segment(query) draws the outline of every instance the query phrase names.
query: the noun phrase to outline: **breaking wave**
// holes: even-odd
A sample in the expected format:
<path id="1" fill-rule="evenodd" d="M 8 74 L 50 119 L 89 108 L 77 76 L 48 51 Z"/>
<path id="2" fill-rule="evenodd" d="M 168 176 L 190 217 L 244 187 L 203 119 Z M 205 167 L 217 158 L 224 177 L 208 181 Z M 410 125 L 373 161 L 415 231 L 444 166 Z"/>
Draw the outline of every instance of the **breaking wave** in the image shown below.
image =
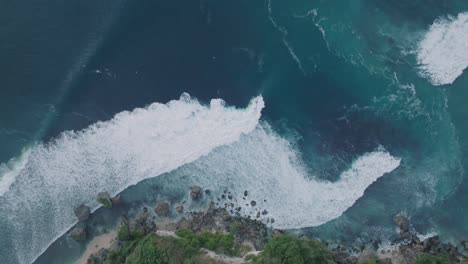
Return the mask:
<path id="1" fill-rule="evenodd" d="M 363 196 L 365 189 L 383 175 L 392 171 L 400 165 L 400 159 L 392 156 L 382 148 L 378 148 L 374 151 L 360 156 L 351 164 L 350 168 L 341 173 L 340 178 L 337 182 L 322 181 L 308 175 L 306 166 L 302 162 L 295 146 L 272 131 L 268 125 L 263 123 L 253 132 L 242 136 L 240 141 L 214 150 L 211 154 L 181 168 L 175 172 L 180 175 L 193 175 L 202 186 L 206 186 L 214 190 L 222 190 L 226 188 L 232 191 L 233 198 L 231 202 L 235 203 L 235 207 L 242 207 L 241 214 L 264 220 L 274 218 L 274 228 L 287 229 L 317 226 L 337 218 Z M 256 201 L 255 207 L 250 205 L 250 201 Z M 248 197 L 243 197 L 244 191 L 248 193 Z M 261 214 L 265 209 L 269 213 Z"/>
<path id="2" fill-rule="evenodd" d="M 124 189 L 145 179 L 171 171 L 183 165 L 194 161 L 207 154 L 217 147 L 235 142 L 243 134 L 251 132 L 258 124 L 264 104 L 262 97 L 253 98 L 246 109 L 237 109 L 225 106 L 221 99 L 213 99 L 208 107 L 203 105 L 184 93 L 179 100 L 170 101 L 166 104 L 154 103 L 147 107 L 117 114 L 112 120 L 95 124 L 80 132 L 67 131 L 49 143 L 36 145 L 23 163 L 16 178 L 7 177 L 11 184 L 8 190 L 0 198 L 0 232 L 3 236 L 0 240 L 0 255 L 14 263 L 29 263 L 39 256 L 51 243 L 67 231 L 77 221 L 72 209 L 83 203 L 94 209 L 98 207 L 95 197 L 98 192 L 106 191 L 115 196 Z"/>
<path id="3" fill-rule="evenodd" d="M 429 79 L 433 85 L 438 85 L 451 84 L 462 74 L 464 69 L 468 67 L 468 42 L 466 38 L 468 34 L 468 12 L 460 13 L 457 17 L 441 18 L 435 21 L 431 26 L 419 44 L 417 52 L 417 60 L 421 75 Z"/>
<path id="4" fill-rule="evenodd" d="M 273 131 L 266 122 L 259 123 L 264 103 L 262 97 L 253 98 L 245 110 L 227 107 L 221 99 L 213 99 L 208 107 L 203 105 L 184 93 L 180 99 L 165 104 L 155 103 L 147 107 L 117 114 L 112 120 L 95 124 L 80 132 L 67 131 L 47 144 L 39 144 L 32 148 L 20 164 L 18 175 L 13 180 L 10 187 L 0 198 L 0 233 L 5 234 L 0 241 L 0 255 L 5 256 L 13 263 L 29 263 L 39 256 L 49 245 L 68 230 L 77 221 L 72 209 L 84 203 L 95 210 L 99 206 L 94 198 L 98 192 L 107 191 L 113 195 L 138 182 L 171 171 L 175 174 L 194 175 L 204 187 L 220 190 L 227 187 L 233 190 L 234 199 L 245 215 L 256 217 L 260 208 L 269 212 L 259 218 L 265 221 L 267 217 L 275 219 L 274 226 L 278 228 L 300 228 L 320 225 L 338 217 L 364 195 L 365 189 L 380 177 L 398 167 L 401 161 L 380 148 L 357 158 L 341 175 L 337 182 L 322 181 L 307 174 L 307 168 L 302 162 L 296 146 Z M 249 192 L 248 199 L 258 201 L 256 206 L 247 205 L 242 196 L 245 189 Z"/>

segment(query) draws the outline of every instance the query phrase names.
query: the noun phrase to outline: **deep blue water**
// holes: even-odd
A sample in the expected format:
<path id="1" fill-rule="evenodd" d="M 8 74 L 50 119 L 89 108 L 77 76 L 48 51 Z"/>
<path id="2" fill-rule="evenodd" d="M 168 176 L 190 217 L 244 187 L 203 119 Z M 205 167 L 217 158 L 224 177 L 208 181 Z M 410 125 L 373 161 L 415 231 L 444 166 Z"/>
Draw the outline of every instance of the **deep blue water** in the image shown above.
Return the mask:
<path id="1" fill-rule="evenodd" d="M 0 161 L 4 167 L 15 168 L 14 158 L 39 142 L 47 142 L 68 130 L 81 130 L 99 121 L 108 121 L 117 113 L 158 102 L 163 103 L 176 99 L 185 91 L 205 104 L 213 98 L 222 98 L 230 105 L 245 107 L 253 96 L 262 95 L 266 105 L 261 118 L 278 134 L 292 143 L 311 178 L 334 181 L 359 157 L 380 148 L 401 159 L 400 166 L 371 185 L 360 199 L 340 217 L 320 226 L 305 228 L 304 231 L 316 236 L 345 243 L 378 238 L 384 240 L 396 237 L 391 217 L 403 211 L 421 234 L 436 232 L 455 242 L 468 238 L 468 214 L 464 208 L 468 199 L 466 170 L 468 99 L 468 75 L 463 73 L 450 85 L 435 86 L 419 73 L 415 52 L 421 39 L 437 18 L 468 12 L 468 3 L 461 1 L 407 1 L 363 0 L 346 3 L 339 1 L 246 1 L 183 0 L 175 1 L 123 0 L 74 1 L 5 2 L 0 12 Z M 147 180 L 126 190 L 127 199 L 138 202 L 152 197 L 155 185 L 162 196 L 182 192 L 194 182 L 203 182 L 206 177 L 189 164 L 180 170 Z M 0 197 L 0 255 L 10 263 L 30 262 L 42 252 L 20 248 L 15 240 L 42 235 L 30 229 L 20 236 L 18 227 L 10 227 L 12 215 L 10 200 Z M 57 263 L 72 262 L 84 247 L 62 238 L 39 259 L 37 263 Z M 112 222 L 106 212 L 98 211 L 104 222 Z M 10 188 L 22 188 L 14 183 Z M 28 206 L 27 201 L 16 206 Z"/>

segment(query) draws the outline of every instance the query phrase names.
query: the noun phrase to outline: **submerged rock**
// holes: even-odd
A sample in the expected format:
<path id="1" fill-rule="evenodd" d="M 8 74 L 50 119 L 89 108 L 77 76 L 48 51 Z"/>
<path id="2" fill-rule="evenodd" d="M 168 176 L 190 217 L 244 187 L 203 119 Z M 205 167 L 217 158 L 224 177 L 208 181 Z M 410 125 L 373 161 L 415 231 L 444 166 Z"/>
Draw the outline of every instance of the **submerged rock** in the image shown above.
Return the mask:
<path id="1" fill-rule="evenodd" d="M 70 231 L 69 236 L 76 241 L 83 241 L 87 239 L 87 231 L 86 226 L 80 225 L 75 227 Z"/>
<path id="2" fill-rule="evenodd" d="M 112 204 L 113 205 L 117 205 L 121 204 L 121 198 L 120 194 L 110 199 Z"/>
<path id="3" fill-rule="evenodd" d="M 399 215 L 393 218 L 394 223 L 398 225 L 399 226 L 402 233 L 405 233 L 409 231 L 409 221 L 406 217 Z"/>
<path id="4" fill-rule="evenodd" d="M 183 213 L 184 209 L 185 208 L 181 205 L 180 205 L 176 207 L 176 212 L 181 213 Z"/>
<path id="5" fill-rule="evenodd" d="M 201 198 L 202 193 L 201 191 L 201 187 L 199 186 L 193 186 L 191 191 L 190 195 L 193 200 L 197 200 L 197 199 Z"/>
<path id="6" fill-rule="evenodd" d="M 468 250 L 468 241 L 461 241 L 461 245 L 462 245 L 464 250 Z"/>
<path id="7" fill-rule="evenodd" d="M 83 204 L 78 207 L 74 209 L 74 212 L 78 219 L 78 221 L 82 222 L 86 221 L 89 217 L 91 212 L 89 207 Z"/>
<path id="8" fill-rule="evenodd" d="M 167 202 L 162 202 L 164 203 L 160 203 L 154 210 L 155 212 L 158 216 L 162 216 L 165 217 L 169 215 L 170 206 L 169 205 Z"/>
<path id="9" fill-rule="evenodd" d="M 110 198 L 110 194 L 107 192 L 101 192 L 99 193 L 98 194 L 96 200 L 105 207 L 107 208 L 111 208 L 112 206 L 112 202 Z"/>

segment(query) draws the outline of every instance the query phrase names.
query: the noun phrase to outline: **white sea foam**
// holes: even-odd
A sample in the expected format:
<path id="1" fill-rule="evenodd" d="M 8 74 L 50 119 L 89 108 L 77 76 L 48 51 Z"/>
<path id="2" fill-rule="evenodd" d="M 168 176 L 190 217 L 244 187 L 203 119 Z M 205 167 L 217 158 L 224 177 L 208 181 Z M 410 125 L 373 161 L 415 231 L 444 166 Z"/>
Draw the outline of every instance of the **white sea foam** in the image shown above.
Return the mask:
<path id="1" fill-rule="evenodd" d="M 65 132 L 52 142 L 35 146 L 9 190 L 0 199 L 0 229 L 4 232 L 0 241 L 2 257 L 9 259 L 13 263 L 29 263 L 45 250 L 54 240 L 65 232 L 77 221 L 72 208 L 84 203 L 95 209 L 99 206 L 94 199 L 98 192 L 107 191 L 114 195 L 131 185 L 150 177 L 154 177 L 194 161 L 217 147 L 235 142 L 242 134 L 251 132 L 257 126 L 264 104 L 262 97 L 254 98 L 246 109 L 237 109 L 225 106 L 223 101 L 219 99 L 212 100 L 209 106 L 204 106 L 194 100 L 187 94 L 183 94 L 180 99 L 164 104 L 155 103 L 145 108 L 119 113 L 110 121 L 97 123 L 80 132 Z"/>
<path id="2" fill-rule="evenodd" d="M 14 181 L 16 177 L 24 168 L 31 152 L 31 148 L 26 148 L 19 157 L 13 158 L 9 161 L 5 163 L 0 164 L 0 196 L 3 196 L 9 189 L 11 185 Z"/>
<path id="3" fill-rule="evenodd" d="M 457 17 L 439 18 L 431 26 L 419 44 L 417 52 L 417 59 L 420 71 L 422 75 L 430 80 L 432 84 L 437 85 L 451 84 L 462 74 L 464 69 L 468 67 L 468 12 L 460 13 Z"/>
<path id="4" fill-rule="evenodd" d="M 263 124 L 250 134 L 242 136 L 241 140 L 233 144 L 216 149 L 211 154 L 183 167 L 175 172 L 181 175 L 195 175 L 202 185 L 216 190 L 226 188 L 232 191 L 236 205 L 242 207 L 241 213 L 256 218 L 259 211 L 268 210 L 268 215 L 261 215 L 261 219 L 271 218 L 275 220 L 274 227 L 279 228 L 297 228 L 315 226 L 323 224 L 338 217 L 358 200 L 364 193 L 365 189 L 380 177 L 392 171 L 400 165 L 400 159 L 392 156 L 383 149 L 378 149 L 373 152 L 362 155 L 353 162 L 350 168 L 340 175 L 340 180 L 334 183 L 316 180 L 308 175 L 306 167 L 302 164 L 294 146 L 271 130 L 268 125 Z M 244 190 L 248 190 L 247 200 L 243 199 Z M 248 204 L 255 200 L 257 204 L 253 207 Z"/>
<path id="5" fill-rule="evenodd" d="M 310 177 L 293 145 L 270 129 L 267 124 L 258 125 L 264 103 L 261 97 L 253 99 L 247 108 L 242 110 L 226 107 L 222 100 L 212 100 L 209 107 L 200 104 L 185 94 L 177 101 L 172 101 L 167 104 L 153 104 L 146 108 L 118 114 L 110 121 L 98 123 L 81 132 L 65 132 L 56 140 L 33 148 L 23 168 L 10 188 L 0 199 L 0 230 L 6 230 L 0 241 L 0 255 L 10 257 L 12 263 L 28 263 L 35 259 L 52 242 L 76 222 L 72 209 L 84 202 L 94 209 L 98 206 L 94 198 L 99 191 L 107 191 L 115 195 L 127 187 L 144 179 L 174 170 L 175 175 L 194 175 L 204 187 L 216 190 L 227 187 L 233 190 L 237 204 L 243 206 L 243 213 L 255 217 L 259 208 L 266 209 L 269 214 L 262 216 L 262 221 L 269 217 L 275 219 L 275 228 L 296 228 L 320 225 L 338 217 L 361 197 L 367 187 L 380 177 L 398 167 L 401 161 L 380 148 L 357 158 L 335 183 L 320 181 Z M 249 191 L 248 200 L 242 200 L 244 189 Z M 244 205 L 251 200 L 257 201 L 256 207 Z"/>

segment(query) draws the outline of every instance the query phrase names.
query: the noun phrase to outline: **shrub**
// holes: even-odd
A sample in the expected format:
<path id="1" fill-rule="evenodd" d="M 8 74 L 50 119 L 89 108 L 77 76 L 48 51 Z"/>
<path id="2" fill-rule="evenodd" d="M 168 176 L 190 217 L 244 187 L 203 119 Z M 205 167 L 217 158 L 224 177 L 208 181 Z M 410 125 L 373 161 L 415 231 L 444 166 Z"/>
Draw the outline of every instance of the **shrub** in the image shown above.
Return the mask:
<path id="1" fill-rule="evenodd" d="M 126 241 L 131 240 L 131 235 L 127 227 L 128 226 L 121 226 L 118 231 L 117 238 L 121 241 Z"/>
<path id="2" fill-rule="evenodd" d="M 186 229 L 181 229 L 176 232 L 177 235 L 182 238 L 189 242 L 191 246 L 198 248 L 202 247 L 216 252 L 225 254 L 230 255 L 235 255 L 234 242 L 234 238 L 232 234 L 212 233 L 208 232 L 196 233 Z"/>
<path id="3" fill-rule="evenodd" d="M 313 264 L 318 263 L 325 264 L 329 264 L 333 263 L 332 256 L 325 246 L 318 241 L 306 239 L 301 239 L 287 235 L 274 238 L 267 243 L 263 252 L 259 256 L 252 258 L 252 263 L 257 264 Z"/>
<path id="4" fill-rule="evenodd" d="M 377 263 L 377 258 L 374 257 L 364 262 L 363 264 L 377 264 L 378 262 Z"/>
<path id="5" fill-rule="evenodd" d="M 443 254 L 439 254 L 435 256 L 434 255 L 426 254 L 422 254 L 418 256 L 414 264 L 449 264 L 451 263 L 449 259 Z"/>
<path id="6" fill-rule="evenodd" d="M 156 246 L 155 241 L 155 236 L 149 236 L 144 239 L 136 246 L 134 250 L 128 257 L 125 264 L 169 264 L 169 257 L 166 251 L 162 250 Z"/>

